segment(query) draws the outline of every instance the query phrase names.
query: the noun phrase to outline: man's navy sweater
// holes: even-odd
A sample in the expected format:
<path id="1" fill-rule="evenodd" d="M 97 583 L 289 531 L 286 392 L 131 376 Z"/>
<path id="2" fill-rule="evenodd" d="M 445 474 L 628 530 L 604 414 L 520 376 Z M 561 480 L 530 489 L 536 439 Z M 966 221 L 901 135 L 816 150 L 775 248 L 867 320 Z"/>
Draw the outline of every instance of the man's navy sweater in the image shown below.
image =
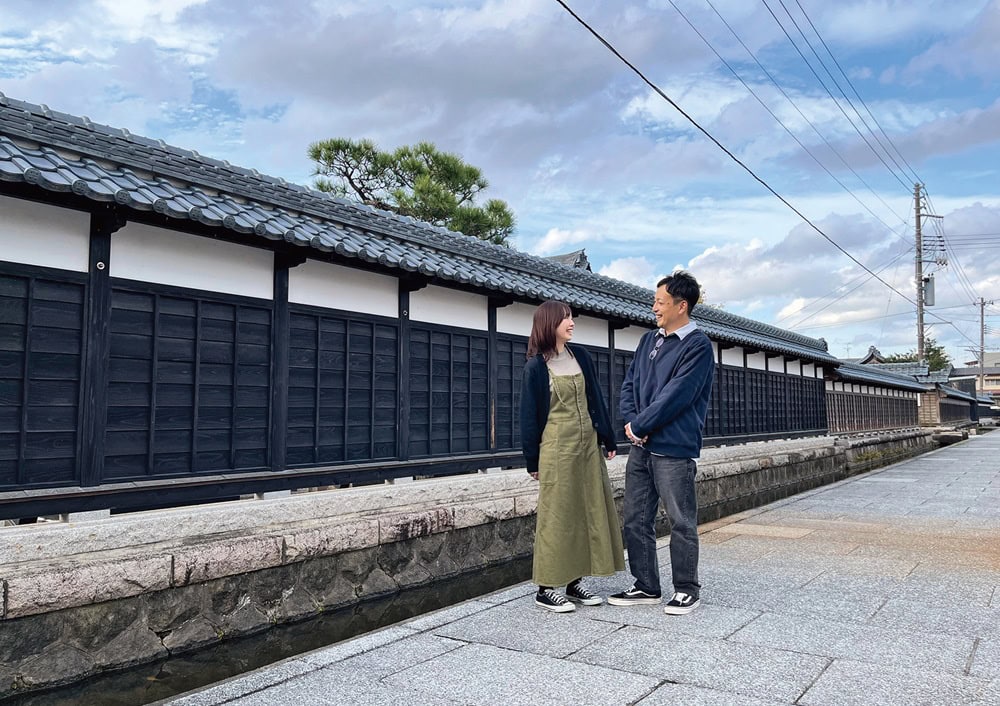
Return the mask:
<path id="1" fill-rule="evenodd" d="M 711 392 L 715 366 L 714 356 L 710 340 L 703 331 L 696 329 L 682 339 L 673 334 L 667 336 L 651 361 L 650 355 L 660 334 L 658 330 L 647 332 L 640 341 L 621 388 L 620 410 L 626 423 L 630 423 L 633 435 L 639 438 L 648 437 L 644 448 L 655 454 L 679 458 L 697 458 L 700 454 L 703 430 Z"/>

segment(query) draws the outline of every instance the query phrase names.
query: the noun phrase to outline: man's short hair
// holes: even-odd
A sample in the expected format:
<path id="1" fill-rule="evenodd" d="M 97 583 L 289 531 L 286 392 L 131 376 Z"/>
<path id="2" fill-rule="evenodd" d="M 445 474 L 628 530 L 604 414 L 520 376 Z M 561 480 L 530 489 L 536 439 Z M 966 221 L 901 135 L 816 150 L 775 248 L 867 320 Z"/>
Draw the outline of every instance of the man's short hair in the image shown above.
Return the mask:
<path id="1" fill-rule="evenodd" d="M 700 287 L 696 279 L 689 273 L 682 270 L 678 270 L 671 275 L 663 278 L 657 284 L 657 289 L 662 286 L 665 286 L 667 291 L 673 298 L 686 300 L 688 304 L 688 315 L 692 313 L 701 295 Z"/>

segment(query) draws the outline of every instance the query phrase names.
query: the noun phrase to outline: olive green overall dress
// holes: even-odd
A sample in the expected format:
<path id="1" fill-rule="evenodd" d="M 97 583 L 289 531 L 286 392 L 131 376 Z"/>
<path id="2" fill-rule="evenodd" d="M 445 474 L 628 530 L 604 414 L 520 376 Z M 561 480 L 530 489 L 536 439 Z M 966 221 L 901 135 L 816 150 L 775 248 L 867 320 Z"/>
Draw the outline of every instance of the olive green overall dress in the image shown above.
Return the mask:
<path id="1" fill-rule="evenodd" d="M 554 375 L 550 368 L 551 394 L 550 409 L 540 444 L 539 471 L 539 492 L 533 560 L 533 583 L 550 587 L 561 586 L 583 576 L 607 576 L 624 569 L 624 554 L 621 530 L 604 459 L 588 410 L 584 374 Z"/>

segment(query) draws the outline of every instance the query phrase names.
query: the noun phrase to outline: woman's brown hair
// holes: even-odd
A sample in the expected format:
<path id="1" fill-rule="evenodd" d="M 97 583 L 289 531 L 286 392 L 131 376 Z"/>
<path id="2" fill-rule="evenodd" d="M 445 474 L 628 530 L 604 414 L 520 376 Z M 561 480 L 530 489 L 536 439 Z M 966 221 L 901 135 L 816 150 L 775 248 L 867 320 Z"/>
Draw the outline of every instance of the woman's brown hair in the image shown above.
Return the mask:
<path id="1" fill-rule="evenodd" d="M 572 316 L 572 311 L 568 305 L 560 301 L 547 301 L 540 305 L 534 313 L 531 333 L 528 342 L 526 356 L 529 360 L 541 352 L 544 359 L 548 360 L 554 355 L 556 348 L 556 330 L 565 318 Z"/>

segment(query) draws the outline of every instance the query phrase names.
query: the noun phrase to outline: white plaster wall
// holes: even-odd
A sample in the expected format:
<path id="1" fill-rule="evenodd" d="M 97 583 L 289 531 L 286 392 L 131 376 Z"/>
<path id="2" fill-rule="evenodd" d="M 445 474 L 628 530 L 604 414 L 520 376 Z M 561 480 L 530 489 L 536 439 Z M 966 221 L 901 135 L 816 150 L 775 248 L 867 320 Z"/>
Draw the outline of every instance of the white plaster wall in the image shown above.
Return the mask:
<path id="1" fill-rule="evenodd" d="M 0 196 L 0 260 L 81 272 L 88 272 L 90 217 L 88 213 L 36 203 L 11 197 Z"/>
<path id="2" fill-rule="evenodd" d="M 310 260 L 289 270 L 289 302 L 333 309 L 339 309 L 398 319 L 398 280 L 392 277 L 318 261 Z"/>
<path id="3" fill-rule="evenodd" d="M 767 370 L 766 354 L 762 352 L 747 355 L 747 367 L 751 369 L 760 370 Z"/>
<path id="4" fill-rule="evenodd" d="M 488 301 L 486 297 L 470 293 L 434 286 L 428 286 L 410 294 L 410 320 L 484 331 L 488 331 Z M 530 333 L 530 328 L 524 335 Z"/>
<path id="5" fill-rule="evenodd" d="M 723 349 L 722 352 L 722 364 L 740 367 L 744 367 L 743 347 L 733 347 L 735 348 Z"/>
<path id="6" fill-rule="evenodd" d="M 273 298 L 273 253 L 266 250 L 238 245 L 135 223 L 130 223 L 112 236 L 110 272 L 111 276 L 148 282 L 265 299 Z"/>
<path id="7" fill-rule="evenodd" d="M 787 373 L 790 375 L 801 375 L 801 361 L 797 360 L 792 360 L 788 361 L 787 368 Z"/>
<path id="8" fill-rule="evenodd" d="M 713 354 L 713 359 L 716 363 L 719 362 L 719 349 L 718 344 L 714 341 L 711 342 Z"/>
<path id="9" fill-rule="evenodd" d="M 608 348 L 608 336 L 609 326 L 606 320 L 598 319 L 591 317 L 581 315 L 574 318 L 574 331 L 572 342 L 580 344 L 604 348 Z"/>
<path id="10" fill-rule="evenodd" d="M 802 375 L 806 377 L 816 377 L 815 372 L 815 365 L 811 363 L 807 363 L 802 365 Z"/>
<path id="11" fill-rule="evenodd" d="M 530 335 L 532 324 L 533 314 L 537 307 L 520 303 L 516 303 L 497 309 L 497 332 L 526 337 Z"/>
<path id="12" fill-rule="evenodd" d="M 767 361 L 768 370 L 776 372 L 784 372 L 784 358 L 781 356 L 775 356 L 777 357 L 768 358 Z"/>
<path id="13" fill-rule="evenodd" d="M 619 350 L 635 351 L 642 336 L 650 330 L 639 326 L 629 326 L 629 327 L 615 331 L 615 348 Z"/>
<path id="14" fill-rule="evenodd" d="M 835 384 L 831 381 L 826 381 L 825 385 L 825 389 L 828 391 L 834 391 L 835 389 Z"/>

